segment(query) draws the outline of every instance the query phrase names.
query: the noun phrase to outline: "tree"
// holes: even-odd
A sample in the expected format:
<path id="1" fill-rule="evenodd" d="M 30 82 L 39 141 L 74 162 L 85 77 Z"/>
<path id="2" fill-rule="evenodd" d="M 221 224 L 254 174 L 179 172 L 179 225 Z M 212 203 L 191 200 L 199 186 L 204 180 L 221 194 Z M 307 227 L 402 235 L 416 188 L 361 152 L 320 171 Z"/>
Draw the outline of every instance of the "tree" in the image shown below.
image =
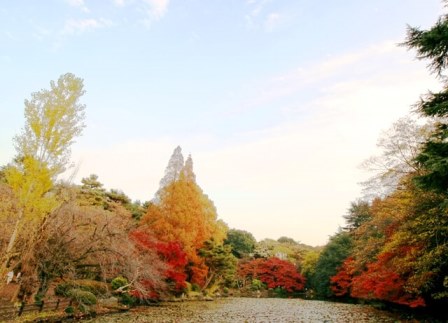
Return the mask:
<path id="1" fill-rule="evenodd" d="M 80 135 L 84 126 L 84 105 L 79 103 L 79 99 L 84 93 L 82 80 L 69 73 L 60 77 L 56 83 L 52 81 L 50 85 L 50 90 L 43 90 L 33 93 L 31 100 L 25 100 L 25 125 L 22 133 L 14 138 L 17 155 L 13 164 L 6 168 L 5 177 L 8 184 L 13 189 L 18 201 L 18 214 L 13 232 L 12 232 L 4 258 L 1 273 L 5 271 L 9 265 L 17 239 L 26 230 L 26 243 L 21 245 L 21 250 L 16 250 L 16 254 L 20 257 L 20 253 L 24 250 L 29 250 L 38 238 L 40 226 L 44 224 L 46 218 L 58 204 L 55 197 L 49 194 L 57 175 L 64 171 L 68 163 L 70 154 L 70 147 L 76 137 Z"/>
<path id="2" fill-rule="evenodd" d="M 264 259 L 261 258 L 241 263 L 238 269 L 238 276 L 244 280 L 248 279 L 251 281 L 257 279 L 264 283 L 269 289 L 279 288 L 290 293 L 302 291 L 305 285 L 305 278 L 298 272 L 296 267 L 291 262 L 273 257 L 272 258 Z"/>
<path id="3" fill-rule="evenodd" d="M 98 176 L 92 173 L 89 177 L 83 178 L 81 180 L 82 185 L 81 185 L 79 194 L 77 196 L 78 198 L 78 202 L 82 205 L 97 206 L 106 210 L 107 206 L 107 199 L 106 190 L 103 188 L 103 184 L 98 180 Z"/>
<path id="4" fill-rule="evenodd" d="M 351 236 L 346 232 L 340 232 L 330 238 L 329 242 L 322 251 L 316 264 L 316 267 L 314 275 L 314 289 L 319 296 L 328 297 L 332 295 L 330 288 L 330 278 L 336 274 L 339 267 L 350 254 L 352 249 L 353 244 Z"/>
<path id="5" fill-rule="evenodd" d="M 131 239 L 135 242 L 142 252 L 152 253 L 156 252 L 160 259 L 165 264 L 166 268 L 162 273 L 159 273 L 160 277 L 164 279 L 167 284 L 168 290 L 173 293 L 178 293 L 186 287 L 186 280 L 187 276 L 185 273 L 185 267 L 187 264 L 187 258 L 185 253 L 178 242 L 170 242 L 166 243 L 158 241 L 145 231 L 140 229 L 131 231 L 130 234 Z M 154 278 L 150 279 L 146 278 L 142 283 L 153 289 L 152 292 L 158 291 L 153 288 L 156 286 Z M 138 294 L 141 296 L 145 295 L 149 295 L 148 290 L 144 293 L 140 290 Z"/>
<path id="6" fill-rule="evenodd" d="M 283 236 L 276 240 L 280 243 L 284 244 L 288 244 L 295 245 L 298 243 L 293 239 L 289 237 Z"/>
<path id="7" fill-rule="evenodd" d="M 430 71 L 434 73 L 444 81 L 444 88 L 441 92 L 435 93 L 431 92 L 421 97 L 420 101 L 416 104 L 416 109 L 424 116 L 435 118 L 437 122 L 435 130 L 430 138 L 426 140 L 421 151 L 416 158 L 417 164 L 425 170 L 425 173 L 415 178 L 416 182 L 422 189 L 431 190 L 448 195 L 448 168 L 446 160 L 448 159 L 448 144 L 445 139 L 448 138 L 448 125 L 446 122 L 448 114 L 448 86 L 446 79 L 443 75 L 447 67 L 448 61 L 448 17 L 443 15 L 430 30 L 421 30 L 418 28 L 408 27 L 407 39 L 404 43 L 408 48 L 417 50 L 417 59 L 424 59 L 430 61 L 429 65 Z"/>
<path id="8" fill-rule="evenodd" d="M 352 202 L 349 209 L 347 214 L 343 216 L 347 224 L 344 228 L 345 230 L 352 231 L 356 229 L 371 218 L 370 206 L 368 202 L 360 200 L 356 201 L 357 202 Z"/>
<path id="9" fill-rule="evenodd" d="M 164 177 L 160 180 L 159 187 L 158 191 L 157 191 L 153 200 L 154 203 L 158 203 L 160 200 L 160 195 L 163 189 L 170 184 L 179 179 L 180 176 L 184 168 L 184 158 L 182 154 L 182 150 L 180 146 L 177 146 L 173 152 L 169 160 L 168 164 L 166 168 Z M 190 166 L 192 167 L 192 162 Z"/>
<path id="10" fill-rule="evenodd" d="M 374 299 L 392 302 L 413 307 L 425 306 L 425 301 L 421 296 L 410 293 L 405 289 L 406 280 L 394 270 L 388 262 L 394 257 L 391 253 L 386 252 L 379 255 L 377 260 L 375 262 L 368 264 L 367 269 L 359 275 L 353 278 L 351 296 L 358 298 L 369 299 Z"/>
<path id="11" fill-rule="evenodd" d="M 316 269 L 316 265 L 319 259 L 320 253 L 320 251 L 315 250 L 311 250 L 305 253 L 301 263 L 301 274 L 305 277 L 306 281 L 307 288 L 314 288 L 314 277 Z"/>
<path id="12" fill-rule="evenodd" d="M 253 252 L 256 244 L 256 240 L 251 233 L 244 230 L 230 229 L 227 234 L 226 238 L 223 243 L 231 246 L 233 255 L 237 257 L 237 258 L 241 258 L 250 254 Z"/>
<path id="13" fill-rule="evenodd" d="M 216 285 L 229 286 L 233 282 L 237 267 L 237 258 L 232 254 L 230 245 L 217 244 L 213 239 L 205 241 L 203 248 L 198 251 L 200 256 L 205 259 L 205 263 L 208 268 L 208 272 L 205 285 L 203 287 L 204 290 L 211 285 Z"/>
<path id="14" fill-rule="evenodd" d="M 184 173 L 188 172 L 181 169 L 179 178 L 173 181 L 163 188 L 157 193 L 159 197 L 158 201 L 149 205 L 146 215 L 142 218 L 141 223 L 149 228 L 158 240 L 165 242 L 179 242 L 186 253 L 189 263 L 189 275 L 190 281 L 202 285 L 205 283 L 205 278 L 207 274 L 207 267 L 202 259 L 198 256 L 198 250 L 203 247 L 204 242 L 212 238 L 218 243 L 222 243 L 226 235 L 227 229 L 226 225 L 221 221 L 217 221 L 217 211 L 212 201 L 203 192 L 199 185 L 194 181 L 192 176 L 186 177 Z M 177 152 L 181 151 L 179 146 L 175 151 L 176 161 L 181 159 Z M 176 164 L 171 157 L 168 170 L 171 164 Z"/>
<path id="15" fill-rule="evenodd" d="M 19 158 L 26 157 L 31 157 L 37 161 L 41 165 L 49 170 L 53 178 L 65 170 L 70 158 L 70 147 L 73 143 L 75 138 L 81 135 L 84 126 L 85 111 L 85 106 L 79 103 L 79 99 L 85 92 L 83 88 L 83 80 L 70 73 L 59 76 L 57 83 L 50 81 L 50 90 L 43 90 L 31 94 L 31 100 L 25 100 L 25 116 L 26 122 L 22 133 L 14 138 L 16 150 Z"/>
<path id="16" fill-rule="evenodd" d="M 353 263 L 354 262 L 353 258 L 349 257 L 342 264 L 338 269 L 337 275 L 330 277 L 330 287 L 332 292 L 335 296 L 342 297 L 350 295 L 353 277 L 355 273 L 355 269 Z"/>
<path id="17" fill-rule="evenodd" d="M 382 133 L 377 143 L 377 147 L 381 149 L 381 154 L 371 157 L 363 162 L 362 167 L 370 172 L 374 175 L 366 181 L 362 183 L 364 187 L 363 191 L 366 198 L 370 200 L 375 197 L 384 197 L 391 193 L 399 186 L 401 178 L 409 174 L 415 174 L 421 172 L 421 166 L 415 160 L 419 153 L 423 144 L 430 136 L 434 128 L 433 122 L 429 121 L 425 125 L 420 125 L 413 119 L 409 117 L 403 117 L 398 120 L 386 131 Z"/>

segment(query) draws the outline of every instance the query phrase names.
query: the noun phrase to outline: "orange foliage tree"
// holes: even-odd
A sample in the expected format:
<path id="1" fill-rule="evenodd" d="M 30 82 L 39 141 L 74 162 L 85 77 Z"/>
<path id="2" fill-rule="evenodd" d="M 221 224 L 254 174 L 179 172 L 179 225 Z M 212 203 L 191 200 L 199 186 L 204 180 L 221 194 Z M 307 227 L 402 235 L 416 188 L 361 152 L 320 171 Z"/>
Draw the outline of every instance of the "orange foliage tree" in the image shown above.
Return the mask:
<path id="1" fill-rule="evenodd" d="M 205 282 L 208 270 L 204 260 L 198 255 L 198 250 L 203 247 L 205 241 L 213 238 L 215 242 L 222 243 L 226 235 L 227 227 L 222 221 L 217 220 L 217 213 L 214 204 L 202 190 L 196 182 L 191 157 L 189 157 L 180 171 L 175 172 L 167 169 L 167 173 L 172 173 L 179 174 L 172 178 L 171 182 L 165 183 L 157 193 L 157 200 L 150 204 L 146 214 L 141 220 L 141 224 L 147 226 L 158 240 L 165 242 L 179 242 L 187 256 L 189 281 L 202 286 Z M 179 154 L 177 147 L 175 153 Z"/>

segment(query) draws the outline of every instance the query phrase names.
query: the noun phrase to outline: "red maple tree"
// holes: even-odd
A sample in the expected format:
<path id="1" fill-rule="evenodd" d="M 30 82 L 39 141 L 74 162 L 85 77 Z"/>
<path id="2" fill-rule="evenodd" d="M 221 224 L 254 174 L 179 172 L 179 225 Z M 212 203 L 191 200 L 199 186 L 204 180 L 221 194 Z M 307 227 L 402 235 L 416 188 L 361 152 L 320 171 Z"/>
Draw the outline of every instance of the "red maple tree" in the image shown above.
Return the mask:
<path id="1" fill-rule="evenodd" d="M 238 270 L 238 274 L 241 278 L 258 279 L 267 285 L 268 288 L 281 288 L 289 292 L 295 292 L 303 290 L 305 283 L 305 278 L 298 272 L 296 266 L 290 262 L 273 257 L 268 259 L 264 259 L 260 258 L 241 264 Z"/>

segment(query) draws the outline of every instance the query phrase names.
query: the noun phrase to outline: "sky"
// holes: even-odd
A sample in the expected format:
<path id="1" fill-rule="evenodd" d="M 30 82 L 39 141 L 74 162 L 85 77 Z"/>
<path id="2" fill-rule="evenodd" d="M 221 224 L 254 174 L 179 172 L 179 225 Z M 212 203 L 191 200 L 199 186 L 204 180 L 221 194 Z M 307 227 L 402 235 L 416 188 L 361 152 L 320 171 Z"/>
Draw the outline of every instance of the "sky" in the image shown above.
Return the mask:
<path id="1" fill-rule="evenodd" d="M 49 82 L 68 72 L 83 79 L 86 93 L 80 101 L 86 105 L 86 129 L 72 146 L 73 181 L 78 184 L 81 178 L 96 174 L 107 189 L 120 189 L 134 200 L 148 201 L 153 198 L 173 150 L 180 144 L 185 157 L 191 153 L 198 183 L 215 204 L 219 217 L 231 227 L 251 232 L 258 240 L 286 236 L 310 245 L 323 245 L 344 223 L 343 217 L 352 201 L 362 197 L 360 183 L 370 176 L 359 166 L 363 161 L 377 152 L 376 143 L 380 134 L 399 118 L 407 115 L 421 94 L 441 85 L 427 70 L 426 63 L 415 59 L 415 53 L 397 45 L 405 40 L 407 25 L 428 29 L 445 11 L 440 0 L 317 1 L 313 0 L 79 0 L 10 1 L 0 0 L 0 165 L 6 165 L 15 155 L 12 139 L 24 126 L 24 102 L 32 93 L 49 87 Z"/>

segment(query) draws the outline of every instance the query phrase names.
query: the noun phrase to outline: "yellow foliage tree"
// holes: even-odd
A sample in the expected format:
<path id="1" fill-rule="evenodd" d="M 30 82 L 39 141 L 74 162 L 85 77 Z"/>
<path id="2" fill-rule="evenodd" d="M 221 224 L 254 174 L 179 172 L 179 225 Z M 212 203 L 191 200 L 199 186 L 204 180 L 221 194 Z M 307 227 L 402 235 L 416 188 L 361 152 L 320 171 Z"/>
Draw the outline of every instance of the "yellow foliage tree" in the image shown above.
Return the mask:
<path id="1" fill-rule="evenodd" d="M 14 229 L 3 257 L 1 274 L 6 271 L 13 256 L 17 256 L 18 260 L 23 262 L 21 255 L 24 251 L 31 252 L 34 243 L 38 237 L 39 229 L 45 222 L 46 217 L 58 204 L 56 197 L 51 191 L 56 177 L 66 169 L 70 155 L 70 147 L 75 137 L 80 135 L 84 126 L 84 112 L 85 106 L 79 103 L 79 99 L 84 93 L 82 80 L 69 73 L 60 77 L 56 83 L 52 81 L 50 85 L 50 90 L 42 90 L 32 94 L 31 100 L 25 100 L 25 125 L 22 133 L 14 138 L 17 155 L 13 163 L 5 168 L 5 178 L 7 183 L 12 189 L 17 199 L 18 209 Z M 17 244 L 19 236 L 21 242 L 19 248 Z"/>

